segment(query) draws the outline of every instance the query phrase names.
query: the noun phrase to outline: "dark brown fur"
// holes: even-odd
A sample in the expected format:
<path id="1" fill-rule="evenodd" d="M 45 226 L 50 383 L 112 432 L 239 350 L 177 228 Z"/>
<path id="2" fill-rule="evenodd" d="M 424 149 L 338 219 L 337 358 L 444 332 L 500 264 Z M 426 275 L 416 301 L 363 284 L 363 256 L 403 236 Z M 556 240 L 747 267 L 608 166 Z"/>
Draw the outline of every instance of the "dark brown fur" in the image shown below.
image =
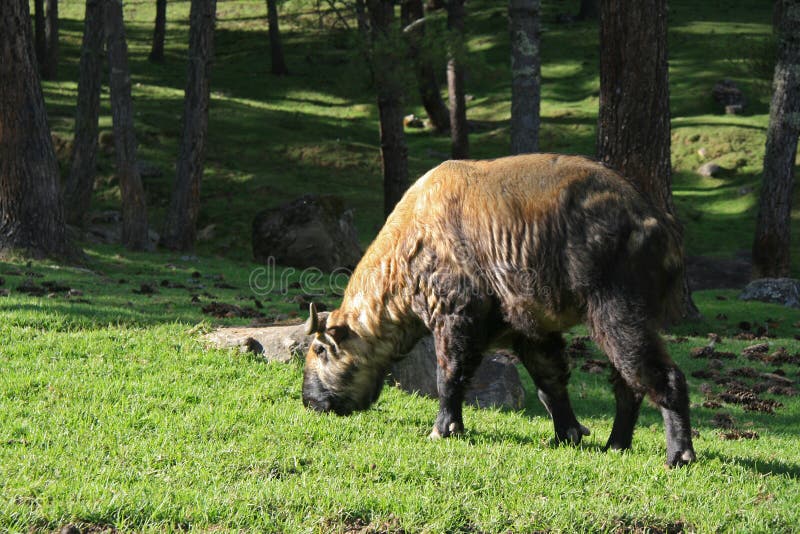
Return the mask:
<path id="1" fill-rule="evenodd" d="M 538 154 L 487 161 L 446 162 L 425 175 L 406 193 L 353 274 L 340 307 L 314 328 L 317 334 L 306 360 L 303 398 L 308 407 L 344 414 L 367 407 L 377 398 L 386 369 L 428 331 L 433 333 L 437 352 L 440 410 L 431 436 L 445 437 L 463 430 L 461 407 L 465 388 L 488 345 L 506 342 L 514 347 L 537 384 L 539 396 L 553 418 L 557 440 L 578 443 L 588 432 L 574 416 L 567 392 L 569 374 L 561 332 L 584 319 L 613 365 L 617 412 L 608 448 L 629 448 L 642 397 L 646 394 L 661 408 L 666 427 L 668 464 L 675 465 L 693 460 L 685 378 L 664 349 L 656 329 L 680 297 L 682 258 L 679 235 L 671 218 L 659 212 L 620 175 L 586 158 Z"/>

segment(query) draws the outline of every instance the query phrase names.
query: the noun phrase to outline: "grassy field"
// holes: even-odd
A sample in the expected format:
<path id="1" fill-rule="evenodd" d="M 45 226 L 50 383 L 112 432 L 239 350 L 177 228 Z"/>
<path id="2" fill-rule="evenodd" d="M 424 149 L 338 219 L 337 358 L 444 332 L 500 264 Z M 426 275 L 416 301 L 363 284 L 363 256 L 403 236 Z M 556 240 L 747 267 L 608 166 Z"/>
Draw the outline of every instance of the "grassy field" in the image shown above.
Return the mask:
<path id="1" fill-rule="evenodd" d="M 576 354 L 571 389 L 577 415 L 593 432 L 579 448 L 554 446 L 552 425 L 533 394 L 521 413 L 466 409 L 464 438 L 426 441 L 438 403 L 387 387 L 374 409 L 348 418 L 309 413 L 300 402 L 301 364 L 269 364 L 251 355 L 205 347 L 200 335 L 219 324 L 248 324 L 255 319 L 212 316 L 213 302 L 235 305 L 251 315 L 290 320 L 303 314 L 301 291 L 294 282 L 265 293 L 251 289 L 250 223 L 255 212 L 307 192 L 337 192 L 354 208 L 361 239 L 367 244 L 381 224 L 381 185 L 374 100 L 351 30 L 320 29 L 313 1 L 289 0 L 282 5 L 290 77 L 269 76 L 264 2 L 220 1 L 208 157 L 200 226 L 217 225 L 212 238 L 199 244 L 196 257 L 162 253 L 132 254 L 118 247 L 85 243 L 86 264 L 72 267 L 20 260 L 0 264 L 0 380 L 0 532 L 53 532 L 69 522 L 88 532 L 241 531 L 272 532 L 738 531 L 792 532 L 800 525 L 800 399 L 779 378 L 799 381 L 800 311 L 767 304 L 740 303 L 734 291 L 695 292 L 704 320 L 677 326 L 666 335 L 668 349 L 688 375 L 699 461 L 687 469 L 665 470 L 663 425 L 655 408 L 645 405 L 630 453 L 601 453 L 612 424 L 613 400 L 606 376 L 584 360 L 603 358 L 594 349 Z M 675 195 L 690 253 L 727 257 L 750 247 L 768 111 L 769 73 L 761 65 L 770 41 L 770 7 L 756 0 L 694 2 L 670 1 L 670 31 Z M 140 154 L 165 172 L 146 181 L 151 218 L 158 229 L 168 198 L 180 130 L 189 2 L 169 1 L 166 64 L 147 63 L 154 1 L 125 1 Z M 543 150 L 593 154 L 597 100 L 597 29 L 592 23 L 556 24 L 556 13 L 577 10 L 577 2 L 544 1 L 542 139 Z M 470 3 L 469 115 L 485 126 L 471 137 L 474 157 L 493 157 L 507 153 L 509 98 L 506 4 L 476 0 Z M 44 85 L 53 132 L 66 141 L 71 137 L 83 3 L 63 0 L 61 81 Z M 411 172 L 418 175 L 447 157 L 449 138 L 408 130 Z M 722 116 L 709 95 L 714 81 L 733 77 L 749 95 L 746 115 Z M 116 209 L 120 200 L 111 154 L 102 154 L 95 208 Z M 722 336 L 716 350 L 733 353 L 721 362 L 692 357 L 692 349 L 707 345 L 709 332 Z M 727 169 L 719 178 L 700 178 L 693 170 L 710 159 Z M 759 402 L 736 401 L 734 380 L 757 396 Z M 766 353 L 744 356 L 746 346 L 767 342 Z M 111 129 L 106 91 L 101 128 Z M 747 328 L 773 337 L 745 340 Z M 409 111 L 423 112 L 411 98 Z M 335 306 L 335 293 L 322 299 Z M 586 335 L 578 327 L 569 337 Z"/>

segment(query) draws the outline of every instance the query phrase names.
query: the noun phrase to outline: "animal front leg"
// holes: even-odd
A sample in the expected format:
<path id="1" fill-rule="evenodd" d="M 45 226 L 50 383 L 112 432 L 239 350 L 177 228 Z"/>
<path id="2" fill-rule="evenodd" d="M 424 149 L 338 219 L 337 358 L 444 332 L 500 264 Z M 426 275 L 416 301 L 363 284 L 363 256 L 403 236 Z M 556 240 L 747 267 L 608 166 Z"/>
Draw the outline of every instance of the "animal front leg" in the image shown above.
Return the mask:
<path id="1" fill-rule="evenodd" d="M 441 321 L 434 330 L 434 336 L 437 360 L 437 387 L 439 398 L 439 411 L 430 438 L 436 439 L 462 433 L 464 429 L 462 411 L 464 394 L 475 369 L 480 362 L 481 352 L 469 320 L 461 317 L 452 316 Z"/>
<path id="2" fill-rule="evenodd" d="M 564 342 L 560 334 L 549 334 L 545 338 L 533 340 L 526 338 L 519 339 L 516 345 L 517 352 L 538 388 L 538 397 L 553 420 L 556 439 L 559 443 L 565 442 L 575 445 L 579 444 L 583 436 L 591 434 L 589 429 L 578 422 L 571 405 L 568 393 L 567 386 L 570 374 L 568 362 L 564 354 Z"/>
<path id="3" fill-rule="evenodd" d="M 634 430 L 638 417 L 643 395 L 631 389 L 615 368 L 612 372 L 611 381 L 613 385 L 616 403 L 616 414 L 611 433 L 605 448 L 607 450 L 625 450 L 631 448 Z"/>

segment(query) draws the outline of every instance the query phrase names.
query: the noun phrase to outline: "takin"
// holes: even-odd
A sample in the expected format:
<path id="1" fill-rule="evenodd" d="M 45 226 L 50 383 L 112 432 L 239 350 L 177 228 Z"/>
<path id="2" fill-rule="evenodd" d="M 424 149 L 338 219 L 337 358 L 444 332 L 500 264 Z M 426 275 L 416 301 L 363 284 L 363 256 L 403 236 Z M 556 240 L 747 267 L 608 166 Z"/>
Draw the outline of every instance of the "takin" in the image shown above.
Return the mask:
<path id="1" fill-rule="evenodd" d="M 556 441 L 577 444 L 590 431 L 576 420 L 567 390 L 570 369 L 561 332 L 585 320 L 595 341 L 611 361 L 616 414 L 606 449 L 629 449 L 644 394 L 661 410 L 665 426 L 668 465 L 683 465 L 694 460 L 686 379 L 664 348 L 657 329 L 678 310 L 682 296 L 682 253 L 679 229 L 672 217 L 656 209 L 632 184 L 615 171 L 584 157 L 532 154 L 487 161 L 447 161 L 427 173 L 408 189 L 352 274 L 339 309 L 319 315 L 312 303 L 306 330 L 314 336 L 304 364 L 303 403 L 314 410 L 345 415 L 368 408 L 379 396 L 387 370 L 427 333 L 433 333 L 437 362 L 437 384 L 440 406 L 430 437 L 442 438 L 463 432 L 462 406 L 465 388 L 488 346 L 508 346 L 516 352 L 536 384 L 539 398 L 554 422 Z"/>

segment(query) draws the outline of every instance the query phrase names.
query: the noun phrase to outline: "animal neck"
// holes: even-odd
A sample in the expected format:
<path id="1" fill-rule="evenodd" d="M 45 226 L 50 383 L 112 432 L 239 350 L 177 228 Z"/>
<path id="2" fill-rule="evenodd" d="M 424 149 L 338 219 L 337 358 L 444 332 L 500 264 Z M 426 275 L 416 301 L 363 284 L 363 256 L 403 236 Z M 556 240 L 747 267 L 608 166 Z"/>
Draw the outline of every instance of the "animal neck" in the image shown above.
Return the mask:
<path id="1" fill-rule="evenodd" d="M 396 359 L 411 348 L 416 341 L 424 334 L 424 330 L 420 331 L 421 322 L 411 310 L 411 294 L 407 286 L 408 257 L 402 252 L 404 245 L 399 237 L 392 232 L 382 232 L 368 250 L 351 277 L 340 310 L 347 318 L 348 326 L 362 337 L 373 344 L 375 357 L 388 360 Z"/>

